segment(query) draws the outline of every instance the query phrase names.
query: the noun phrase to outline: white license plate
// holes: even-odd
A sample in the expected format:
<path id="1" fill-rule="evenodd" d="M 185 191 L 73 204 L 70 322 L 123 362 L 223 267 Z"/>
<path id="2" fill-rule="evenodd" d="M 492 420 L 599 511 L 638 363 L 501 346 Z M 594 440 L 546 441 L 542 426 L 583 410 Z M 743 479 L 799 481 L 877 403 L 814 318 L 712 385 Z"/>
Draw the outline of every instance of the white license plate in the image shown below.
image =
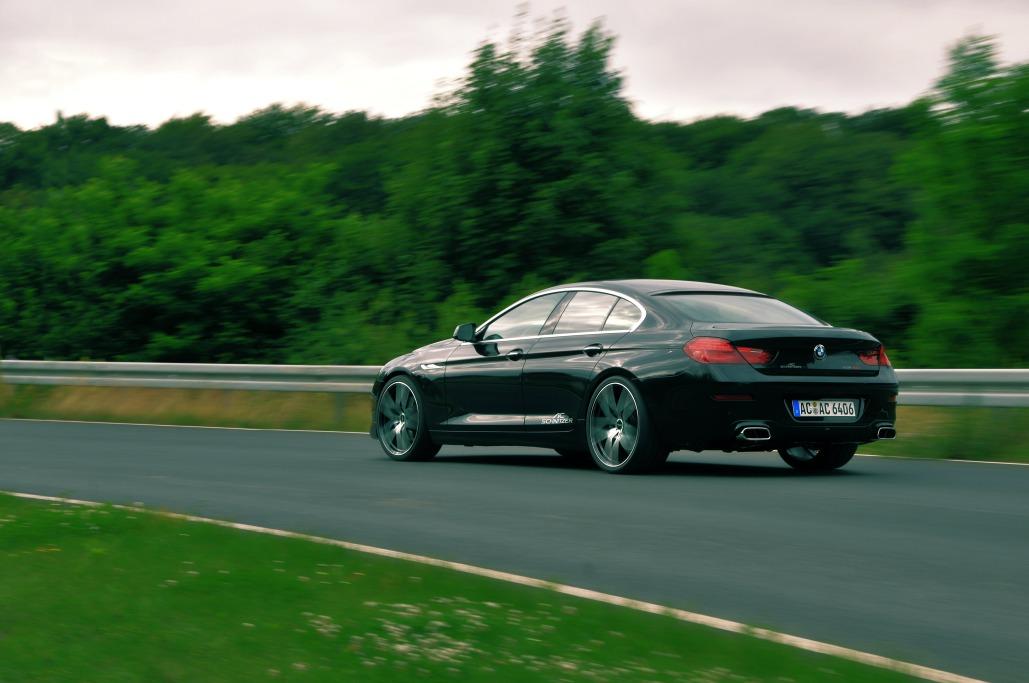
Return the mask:
<path id="1" fill-rule="evenodd" d="M 857 402 L 852 400 L 792 400 L 792 408 L 794 417 L 801 418 L 812 418 L 816 417 L 829 418 L 857 418 Z"/>

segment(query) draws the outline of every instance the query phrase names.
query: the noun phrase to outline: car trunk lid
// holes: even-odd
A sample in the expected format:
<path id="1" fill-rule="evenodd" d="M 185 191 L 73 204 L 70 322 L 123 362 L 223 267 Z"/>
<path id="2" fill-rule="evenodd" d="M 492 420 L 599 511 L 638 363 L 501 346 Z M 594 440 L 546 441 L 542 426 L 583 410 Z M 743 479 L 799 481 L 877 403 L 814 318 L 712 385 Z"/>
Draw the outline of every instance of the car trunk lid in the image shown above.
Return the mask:
<path id="1" fill-rule="evenodd" d="M 797 375 L 820 376 L 829 375 L 852 376 L 873 376 L 878 374 L 880 366 L 865 364 L 859 354 L 877 351 L 881 346 L 877 339 L 866 333 L 857 330 L 824 326 L 790 326 L 747 323 L 693 323 L 692 332 L 695 336 L 717 337 L 727 339 L 737 346 L 761 349 L 775 354 L 768 363 L 756 367 L 760 372 L 770 375 Z"/>

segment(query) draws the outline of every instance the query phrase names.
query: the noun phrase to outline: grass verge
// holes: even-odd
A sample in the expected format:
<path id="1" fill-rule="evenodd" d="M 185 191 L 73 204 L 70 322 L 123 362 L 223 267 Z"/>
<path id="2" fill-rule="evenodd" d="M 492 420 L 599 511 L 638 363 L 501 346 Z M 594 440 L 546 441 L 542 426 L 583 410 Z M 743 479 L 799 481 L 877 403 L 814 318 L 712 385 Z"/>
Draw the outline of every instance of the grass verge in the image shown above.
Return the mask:
<path id="1" fill-rule="evenodd" d="M 0 385 L 0 417 L 84 420 L 235 427 L 367 431 L 370 425 L 371 396 L 362 394 L 337 394 L 302 392 L 254 392 L 250 391 Z M 1029 462 L 1029 444 L 1023 436 L 1029 429 L 1029 408 L 985 408 L 898 406 L 897 440 L 868 444 L 858 449 L 863 453 L 916 457 Z"/>
<path id="2" fill-rule="evenodd" d="M 861 446 L 859 452 L 873 454 L 931 458 L 1002 461 L 1011 462 L 1029 462 L 1029 443 L 1024 436 L 1029 429 L 1029 408 L 938 407 L 918 406 L 899 406 L 897 418 L 898 437 L 894 440 L 877 442 Z"/>
<path id="3" fill-rule="evenodd" d="M 6 385 L 0 383 L 0 416 L 5 417 L 237 427 L 361 431 L 367 431 L 370 425 L 371 396 L 363 394 L 341 394 L 310 392 L 293 392 L 64 386 Z"/>
<path id="4" fill-rule="evenodd" d="M 405 680 L 502 681 L 779 681 L 911 681 L 900 674 L 650 614 L 400 560 L 378 557 L 298 539 L 272 537 L 130 510 L 29 501 L 0 494 L 0 681 L 221 681 L 388 681 Z"/>

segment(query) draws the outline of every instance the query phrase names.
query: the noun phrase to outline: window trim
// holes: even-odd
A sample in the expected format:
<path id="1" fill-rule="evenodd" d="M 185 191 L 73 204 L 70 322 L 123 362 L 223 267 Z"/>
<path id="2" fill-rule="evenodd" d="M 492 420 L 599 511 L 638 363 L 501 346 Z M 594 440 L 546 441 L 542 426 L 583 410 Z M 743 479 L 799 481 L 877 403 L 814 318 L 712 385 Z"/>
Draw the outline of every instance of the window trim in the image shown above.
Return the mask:
<path id="1" fill-rule="evenodd" d="M 647 310 L 638 300 L 626 294 L 605 288 L 585 286 L 586 287 L 568 287 L 546 290 L 531 294 L 511 304 L 495 314 L 476 328 L 476 336 L 484 330 L 495 320 L 514 308 L 535 298 L 552 294 L 584 291 L 608 294 L 628 301 L 640 311 L 640 317 L 634 324 L 627 329 L 608 330 L 554 334 L 543 334 L 520 337 L 505 338 L 492 342 L 525 340 L 533 339 L 619 333 L 622 334 L 635 331 L 647 317 Z M 479 344 L 491 342 L 483 340 L 474 342 L 459 342 L 463 344 Z M 560 300 L 557 305 L 561 304 Z"/>

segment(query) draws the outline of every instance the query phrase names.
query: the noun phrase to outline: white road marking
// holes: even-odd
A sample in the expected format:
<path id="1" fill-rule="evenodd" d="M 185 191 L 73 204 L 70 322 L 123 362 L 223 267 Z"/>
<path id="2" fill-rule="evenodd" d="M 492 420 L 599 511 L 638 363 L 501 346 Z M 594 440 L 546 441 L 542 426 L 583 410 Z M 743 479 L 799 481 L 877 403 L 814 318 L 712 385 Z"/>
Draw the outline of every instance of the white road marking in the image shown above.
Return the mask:
<path id="1" fill-rule="evenodd" d="M 331 545 L 353 551 L 428 565 L 562 594 L 648 613 L 667 616 L 686 622 L 753 637 L 815 653 L 831 656 L 913 676 L 934 683 L 986 683 L 985 681 L 853 649 L 694 612 L 573 586 L 551 582 L 506 572 L 394 550 L 289 531 L 178 513 L 149 510 L 143 507 L 127 505 L 110 505 L 117 509 L 154 514 L 169 518 L 214 525 L 244 531 Z M 18 498 L 96 507 L 106 505 L 98 502 L 36 494 L 5 491 L 1 492 Z"/>
<path id="2" fill-rule="evenodd" d="M 856 455 L 860 457 L 867 457 L 893 459 L 898 459 L 924 461 L 958 463 L 999 465 L 1022 466 L 1029 466 L 1029 463 L 997 461 L 962 459 L 921 457 L 893 455 L 867 454 L 857 453 Z"/>

